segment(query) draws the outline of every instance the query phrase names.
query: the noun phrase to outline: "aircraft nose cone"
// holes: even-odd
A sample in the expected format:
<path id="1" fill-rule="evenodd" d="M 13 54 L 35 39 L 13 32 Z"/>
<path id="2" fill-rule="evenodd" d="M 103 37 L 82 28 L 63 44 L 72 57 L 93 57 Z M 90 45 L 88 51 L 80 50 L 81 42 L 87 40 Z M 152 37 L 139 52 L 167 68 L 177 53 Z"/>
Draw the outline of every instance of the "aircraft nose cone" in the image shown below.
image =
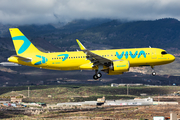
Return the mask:
<path id="1" fill-rule="evenodd" d="M 175 58 L 172 54 L 169 59 L 173 62 L 175 59 Z"/>
<path id="2" fill-rule="evenodd" d="M 175 58 L 173 55 L 173 60 L 174 62 Z"/>

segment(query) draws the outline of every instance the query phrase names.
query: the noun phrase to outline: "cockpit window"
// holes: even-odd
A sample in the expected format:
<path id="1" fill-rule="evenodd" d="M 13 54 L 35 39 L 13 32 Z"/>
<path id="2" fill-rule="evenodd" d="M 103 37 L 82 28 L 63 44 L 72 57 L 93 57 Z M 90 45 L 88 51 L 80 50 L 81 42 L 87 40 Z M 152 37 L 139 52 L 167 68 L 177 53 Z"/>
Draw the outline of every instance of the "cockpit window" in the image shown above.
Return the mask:
<path id="1" fill-rule="evenodd" d="M 161 54 L 163 55 L 168 53 L 166 51 L 162 51 Z"/>

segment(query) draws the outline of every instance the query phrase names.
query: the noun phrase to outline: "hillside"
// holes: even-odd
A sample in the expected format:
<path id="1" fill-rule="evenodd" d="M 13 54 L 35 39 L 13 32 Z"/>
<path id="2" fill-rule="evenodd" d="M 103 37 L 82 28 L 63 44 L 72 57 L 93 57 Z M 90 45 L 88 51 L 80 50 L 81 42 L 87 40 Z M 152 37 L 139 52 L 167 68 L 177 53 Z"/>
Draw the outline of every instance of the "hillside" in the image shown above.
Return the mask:
<path id="1" fill-rule="evenodd" d="M 76 20 L 69 23 L 61 27 L 55 27 L 59 24 L 53 25 L 50 24 L 46 25 L 35 25 L 17 26 L 13 26 L 19 28 L 36 46 L 43 49 L 47 51 L 58 51 L 58 47 L 61 50 L 74 50 L 79 49 L 75 39 L 79 39 L 83 43 L 90 49 L 98 49 L 105 48 L 103 49 L 112 48 L 130 48 L 145 47 L 149 47 L 149 46 L 167 49 L 172 48 L 176 48 L 180 49 L 179 45 L 180 43 L 180 21 L 171 18 L 167 19 L 162 19 L 151 21 L 142 21 L 126 22 L 122 22 L 119 20 L 95 19 L 97 20 Z M 11 39 L 7 27 L 0 27 L 0 30 L 3 29 L 3 31 L 0 35 L 1 35 L 0 39 L 6 39 L 7 43 L 0 45 L 2 47 L 4 45 L 13 47 L 11 42 L 10 46 Z M 42 44 L 43 42 L 47 42 L 54 47 L 48 47 Z M 97 45 L 101 45 L 100 47 Z M 10 49 L 10 47 L 7 48 Z"/>
<path id="2" fill-rule="evenodd" d="M 180 38 L 180 23 L 178 20 L 174 19 L 159 19 L 161 20 L 149 21 L 142 21 L 128 22 L 122 23 L 121 21 L 115 20 L 87 29 L 63 37 L 59 40 L 52 40 L 52 43 L 57 46 L 61 46 L 69 48 L 74 46 L 75 48 L 79 48 L 78 47 L 75 42 L 76 37 L 77 38 L 83 42 L 90 49 L 102 49 L 95 46 L 98 45 L 106 45 L 110 46 L 106 48 L 132 48 L 145 47 L 149 47 L 149 46 L 167 49 L 168 48 L 178 48 L 179 50 Z"/>
<path id="3" fill-rule="evenodd" d="M 171 94 L 175 92 L 180 90 L 180 87 L 170 86 L 129 86 L 129 95 L 127 95 L 127 88 L 126 86 L 114 87 L 110 87 L 110 85 L 106 86 L 90 85 L 82 85 L 78 84 L 80 85 L 53 85 L 45 86 L 47 85 L 39 86 L 31 86 L 30 89 L 30 98 L 24 99 L 25 100 L 32 102 L 42 102 L 54 104 L 59 102 L 73 102 L 97 100 L 97 98 L 104 96 L 105 96 L 107 100 L 118 99 L 127 99 L 137 97 L 143 97 L 139 94 L 144 93 L 148 94 L 148 96 L 163 95 Z M 19 87 L 12 87 L 0 88 L 0 98 L 6 97 L 14 95 L 24 95 L 26 98 L 28 95 L 28 89 L 27 91 L 28 86 L 23 86 Z M 52 95 L 52 99 L 47 97 L 48 95 Z"/>

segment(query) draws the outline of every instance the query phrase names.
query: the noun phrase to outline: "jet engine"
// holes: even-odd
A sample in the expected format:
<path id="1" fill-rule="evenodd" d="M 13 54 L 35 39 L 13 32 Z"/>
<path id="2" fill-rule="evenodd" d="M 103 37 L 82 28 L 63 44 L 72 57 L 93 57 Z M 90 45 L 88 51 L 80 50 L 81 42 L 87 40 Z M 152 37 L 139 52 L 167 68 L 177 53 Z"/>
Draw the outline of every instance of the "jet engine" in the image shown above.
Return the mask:
<path id="1" fill-rule="evenodd" d="M 108 75 L 115 75 L 122 74 L 124 72 L 129 71 L 129 66 L 130 68 L 129 61 L 125 60 L 121 61 L 114 61 L 110 67 L 109 68 Z"/>

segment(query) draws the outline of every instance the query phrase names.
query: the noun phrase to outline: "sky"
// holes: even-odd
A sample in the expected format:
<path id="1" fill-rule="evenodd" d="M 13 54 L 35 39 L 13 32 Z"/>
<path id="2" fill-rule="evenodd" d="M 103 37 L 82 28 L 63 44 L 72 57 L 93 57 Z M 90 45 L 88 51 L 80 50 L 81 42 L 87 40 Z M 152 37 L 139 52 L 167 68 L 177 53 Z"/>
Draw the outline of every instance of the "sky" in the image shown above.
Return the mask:
<path id="1" fill-rule="evenodd" d="M 174 18 L 180 20 L 180 0 L 0 0 L 0 23 L 7 24 L 44 24 L 60 22 L 67 22 L 71 21 L 75 19 L 83 19 L 104 18 L 116 19 L 131 20 L 154 20 L 164 18 Z"/>

